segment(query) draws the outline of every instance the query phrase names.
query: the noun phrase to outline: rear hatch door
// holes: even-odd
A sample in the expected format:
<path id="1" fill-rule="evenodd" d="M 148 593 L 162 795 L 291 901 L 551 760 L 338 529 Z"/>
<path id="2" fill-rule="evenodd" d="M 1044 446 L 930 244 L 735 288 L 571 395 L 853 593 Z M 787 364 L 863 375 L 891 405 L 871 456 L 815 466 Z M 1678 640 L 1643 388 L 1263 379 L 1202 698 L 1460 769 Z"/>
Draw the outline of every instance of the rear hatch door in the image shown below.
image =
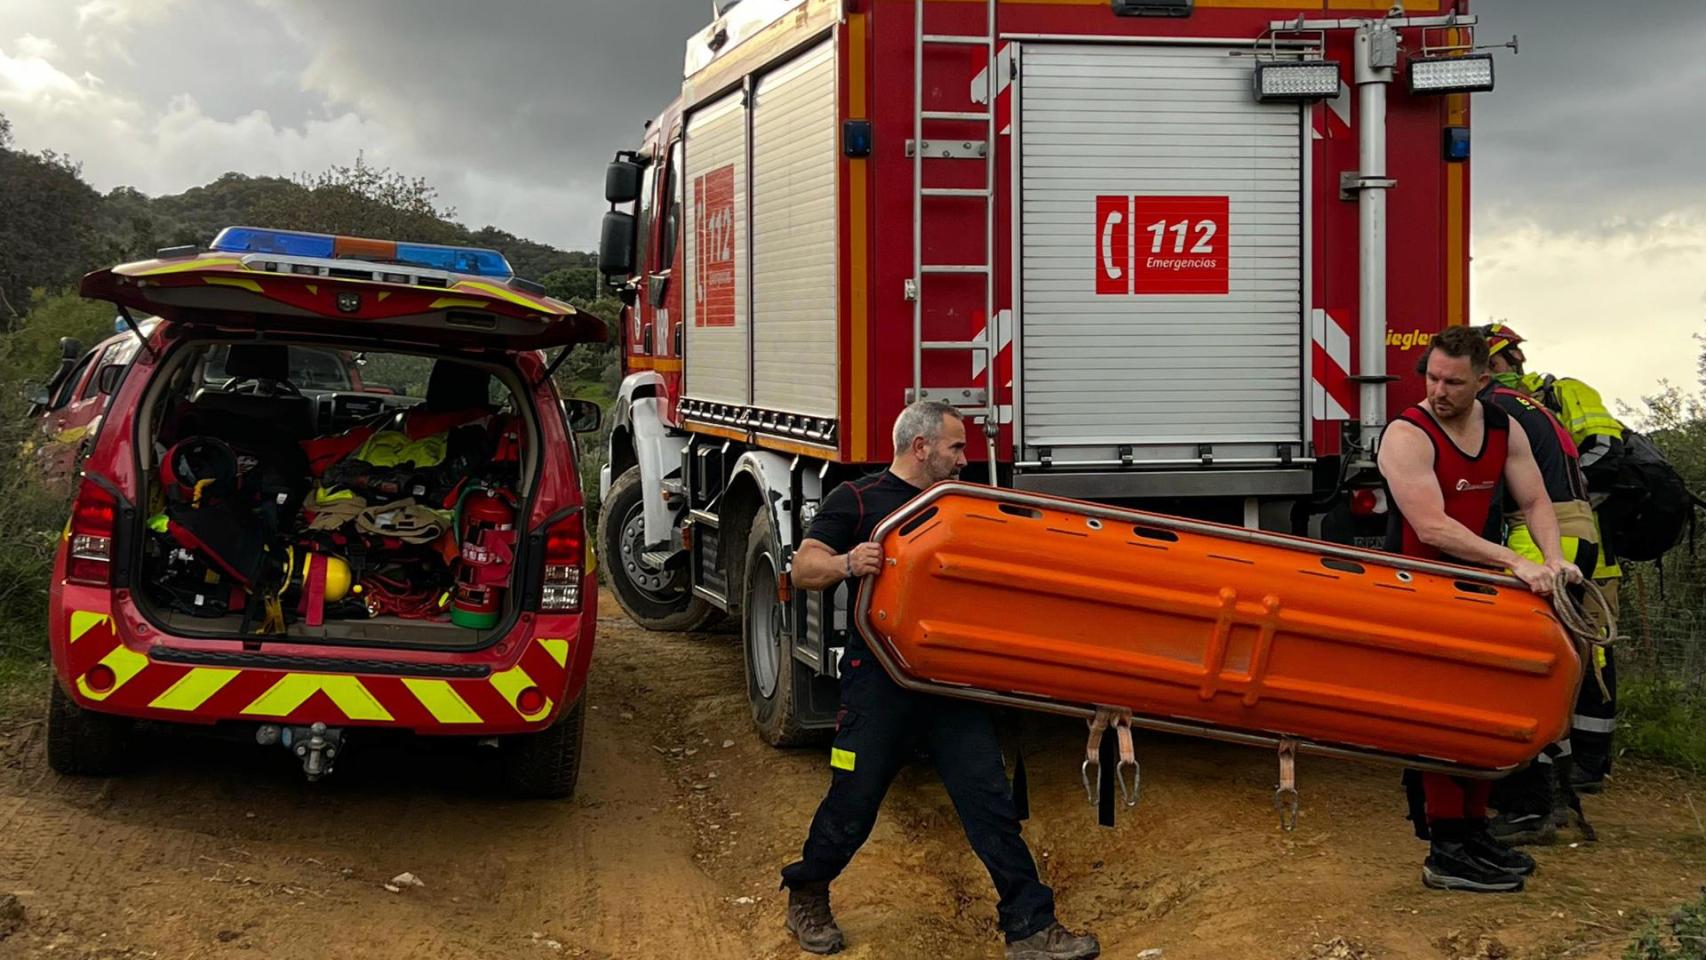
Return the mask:
<path id="1" fill-rule="evenodd" d="M 307 262 L 265 253 L 239 254 L 216 252 L 125 264 L 85 275 L 80 294 L 160 316 L 173 322 L 234 332 L 286 330 L 465 349 L 506 351 L 541 350 L 606 339 L 603 321 L 518 281 L 351 260 Z"/>

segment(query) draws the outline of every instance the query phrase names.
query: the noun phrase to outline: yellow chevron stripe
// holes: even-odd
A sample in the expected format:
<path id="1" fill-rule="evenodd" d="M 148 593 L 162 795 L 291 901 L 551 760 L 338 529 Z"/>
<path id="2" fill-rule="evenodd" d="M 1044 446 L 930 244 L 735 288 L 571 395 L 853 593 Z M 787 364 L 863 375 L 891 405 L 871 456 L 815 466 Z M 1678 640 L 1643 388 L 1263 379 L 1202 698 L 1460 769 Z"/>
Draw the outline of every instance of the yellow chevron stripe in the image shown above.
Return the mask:
<path id="1" fill-rule="evenodd" d="M 103 624 L 111 625 L 111 619 L 109 615 L 95 612 L 83 611 L 72 611 L 70 619 L 70 643 L 74 643 L 96 626 Z"/>
<path id="2" fill-rule="evenodd" d="M 569 643 L 568 639 L 538 639 L 537 643 L 546 650 L 559 665 L 566 667 Z"/>
<path id="3" fill-rule="evenodd" d="M 462 307 L 481 308 L 486 306 L 485 301 L 453 297 L 442 297 L 435 300 L 429 305 L 429 309 L 440 309 L 452 307 Z"/>
<path id="4" fill-rule="evenodd" d="M 236 258 L 213 258 L 192 260 L 170 264 L 137 272 L 135 276 L 151 276 L 182 272 L 187 272 L 214 267 L 235 266 L 241 266 L 241 260 Z"/>
<path id="5" fill-rule="evenodd" d="M 104 692 L 96 692 L 86 683 L 86 675 L 78 678 L 77 683 L 79 689 L 85 697 L 97 701 L 104 700 L 121 688 L 145 668 L 149 662 L 146 655 L 134 651 L 120 643 L 98 663 L 108 666 L 115 674 L 115 681 L 111 689 Z"/>
<path id="6" fill-rule="evenodd" d="M 217 668 L 194 668 L 151 702 L 150 706 L 154 708 L 189 712 L 196 710 L 241 672 L 235 669 Z"/>
<path id="7" fill-rule="evenodd" d="M 540 719 L 547 715 L 554 705 L 554 701 L 547 695 L 543 708 L 532 714 L 523 713 L 517 702 L 520 693 L 528 687 L 536 685 L 523 668 L 518 665 L 508 670 L 493 674 L 489 679 L 494 688 L 510 703 L 523 718 L 530 721 Z"/>
<path id="8" fill-rule="evenodd" d="M 513 292 L 497 285 L 478 281 L 460 281 L 453 286 L 452 290 L 472 290 L 494 298 L 504 300 L 529 309 L 544 311 L 549 309 L 537 301 Z"/>
<path id="9" fill-rule="evenodd" d="M 323 691 L 346 717 L 352 720 L 390 721 L 394 718 L 355 677 L 343 675 L 290 674 L 285 676 L 240 712 L 245 714 L 284 717 L 298 708 L 315 693 Z"/>
<path id="10" fill-rule="evenodd" d="M 404 678 L 403 682 L 425 708 L 441 723 L 449 724 L 466 723 L 480 723 L 482 719 L 455 691 L 448 682 L 443 680 Z"/>
<path id="11" fill-rule="evenodd" d="M 240 288 L 258 294 L 263 292 L 259 283 L 255 280 L 247 278 L 238 277 L 209 276 L 204 278 L 204 283 L 211 285 L 220 285 Z"/>

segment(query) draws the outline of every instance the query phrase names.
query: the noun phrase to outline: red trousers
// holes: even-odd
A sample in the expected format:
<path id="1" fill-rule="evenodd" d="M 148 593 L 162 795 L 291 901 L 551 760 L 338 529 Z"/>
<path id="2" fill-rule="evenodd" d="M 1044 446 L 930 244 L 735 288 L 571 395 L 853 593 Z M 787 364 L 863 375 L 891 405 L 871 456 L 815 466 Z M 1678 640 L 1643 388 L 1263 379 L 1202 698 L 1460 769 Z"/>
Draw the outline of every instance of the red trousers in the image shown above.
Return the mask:
<path id="1" fill-rule="evenodd" d="M 1486 818 L 1489 799 L 1494 781 L 1458 777 L 1436 773 L 1422 773 L 1422 784 L 1425 797 L 1427 819 L 1430 823 L 1441 820 L 1456 819 L 1482 820 Z"/>

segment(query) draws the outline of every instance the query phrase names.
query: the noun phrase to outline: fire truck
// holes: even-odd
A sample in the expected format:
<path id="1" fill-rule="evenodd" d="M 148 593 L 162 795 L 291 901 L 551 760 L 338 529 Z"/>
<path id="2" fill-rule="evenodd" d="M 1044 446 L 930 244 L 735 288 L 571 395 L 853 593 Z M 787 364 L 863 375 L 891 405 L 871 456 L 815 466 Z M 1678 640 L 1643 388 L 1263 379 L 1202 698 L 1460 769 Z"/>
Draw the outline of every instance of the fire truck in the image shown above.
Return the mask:
<path id="1" fill-rule="evenodd" d="M 1478 45 L 1465 0 L 780 0 L 744 0 L 718 6 L 714 22 L 688 40 L 681 93 L 608 168 L 600 266 L 622 298 L 624 379 L 613 415 L 598 535 L 611 588 L 632 619 L 651 629 L 692 630 L 727 616 L 740 624 L 754 724 L 770 744 L 804 743 L 834 724 L 849 584 L 823 593 L 790 589 L 788 563 L 822 498 L 841 481 L 880 469 L 892 457 L 891 422 L 909 401 L 941 399 L 964 411 L 972 441 L 967 476 L 1003 486 L 1366 545 L 1384 529 L 1385 501 L 1372 460 L 1388 414 L 1422 397 L 1413 369 L 1432 332 L 1468 319 L 1469 95 L 1493 89 L 1493 45 Z"/>

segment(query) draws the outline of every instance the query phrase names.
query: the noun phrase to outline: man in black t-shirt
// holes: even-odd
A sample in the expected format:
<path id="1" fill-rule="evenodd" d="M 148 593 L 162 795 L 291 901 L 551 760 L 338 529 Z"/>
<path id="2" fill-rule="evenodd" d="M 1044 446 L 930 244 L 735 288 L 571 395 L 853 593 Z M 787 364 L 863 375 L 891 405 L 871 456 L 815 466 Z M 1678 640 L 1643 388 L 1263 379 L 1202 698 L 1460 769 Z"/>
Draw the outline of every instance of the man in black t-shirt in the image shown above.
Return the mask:
<path id="1" fill-rule="evenodd" d="M 813 819 L 800 859 L 782 870 L 783 885 L 790 890 L 786 926 L 810 953 L 835 953 L 845 941 L 831 914 L 828 889 L 869 835 L 889 785 L 918 742 L 927 747 L 978 857 L 988 870 L 999 895 L 998 913 L 1009 960 L 1087 960 L 1100 954 L 1095 936 L 1073 934 L 1056 922 L 1052 891 L 1040 881 L 1033 858 L 1023 839 L 991 710 L 977 703 L 905 691 L 886 674 L 854 630 L 841 660 L 841 708 L 831 757 L 832 783 Z M 932 484 L 956 477 L 965 464 L 965 430 L 960 414 L 948 404 L 920 401 L 903 410 L 894 427 L 895 459 L 883 474 L 839 485 L 825 498 L 793 560 L 790 577 L 796 588 L 821 590 L 847 579 L 875 575 L 882 567 L 881 547 L 870 540 L 877 525 Z"/>

